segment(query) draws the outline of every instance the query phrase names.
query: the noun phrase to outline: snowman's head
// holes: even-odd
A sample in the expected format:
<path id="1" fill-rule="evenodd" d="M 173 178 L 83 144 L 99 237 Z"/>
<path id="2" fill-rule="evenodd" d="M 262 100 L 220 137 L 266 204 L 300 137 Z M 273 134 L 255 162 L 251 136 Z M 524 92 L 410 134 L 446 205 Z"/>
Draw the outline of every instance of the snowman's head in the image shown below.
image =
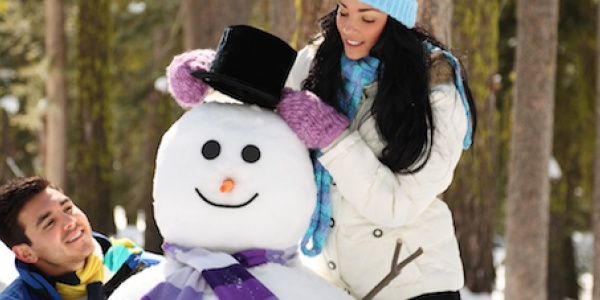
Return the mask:
<path id="1" fill-rule="evenodd" d="M 316 189 L 312 172 L 312 164 L 305 145 L 275 112 L 255 106 L 214 102 L 200 105 L 186 113 L 173 125 L 163 137 L 158 150 L 153 192 L 156 223 L 166 242 L 185 247 L 199 247 L 232 253 L 249 249 L 285 249 L 296 245 L 308 228 L 311 216 L 316 204 Z"/>

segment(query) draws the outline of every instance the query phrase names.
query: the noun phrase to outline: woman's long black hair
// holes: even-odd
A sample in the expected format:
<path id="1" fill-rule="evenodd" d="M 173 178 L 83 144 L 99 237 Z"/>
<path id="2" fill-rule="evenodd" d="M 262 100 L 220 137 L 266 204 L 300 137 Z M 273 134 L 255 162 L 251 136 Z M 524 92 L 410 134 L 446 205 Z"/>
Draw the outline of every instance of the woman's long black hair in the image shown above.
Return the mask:
<path id="1" fill-rule="evenodd" d="M 423 168 L 431 155 L 435 128 L 429 95 L 429 81 L 430 53 L 426 52 L 423 46 L 425 41 L 446 50 L 444 46 L 421 29 L 409 29 L 389 16 L 387 22 L 377 42 L 371 50 L 370 55 L 381 60 L 378 78 L 378 90 L 371 112 L 375 119 L 378 129 L 386 144 L 380 160 L 394 172 L 403 173 L 416 173 Z M 320 97 L 324 102 L 341 111 L 338 101 L 338 93 L 342 90 L 341 58 L 343 51 L 343 44 L 336 25 L 337 8 L 321 19 L 321 35 L 313 41 L 324 38 L 316 54 L 308 77 L 303 83 L 303 89 L 310 90 Z M 466 93 L 471 110 L 473 133 L 475 133 L 476 117 L 475 106 L 465 76 L 463 76 Z"/>

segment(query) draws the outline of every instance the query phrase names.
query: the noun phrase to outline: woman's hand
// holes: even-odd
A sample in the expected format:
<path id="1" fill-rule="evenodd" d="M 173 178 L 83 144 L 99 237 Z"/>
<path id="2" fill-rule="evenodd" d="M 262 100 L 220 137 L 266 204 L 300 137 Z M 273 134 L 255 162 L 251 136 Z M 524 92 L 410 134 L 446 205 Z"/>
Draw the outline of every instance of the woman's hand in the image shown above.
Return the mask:
<path id="1" fill-rule="evenodd" d="M 294 91 L 289 88 L 285 88 L 282 92 L 282 100 L 277 106 L 277 111 L 296 134 L 310 148 L 324 148 L 333 142 L 350 124 L 350 120 L 344 115 L 338 112 L 333 108 L 323 102 L 320 98 L 310 91 Z"/>

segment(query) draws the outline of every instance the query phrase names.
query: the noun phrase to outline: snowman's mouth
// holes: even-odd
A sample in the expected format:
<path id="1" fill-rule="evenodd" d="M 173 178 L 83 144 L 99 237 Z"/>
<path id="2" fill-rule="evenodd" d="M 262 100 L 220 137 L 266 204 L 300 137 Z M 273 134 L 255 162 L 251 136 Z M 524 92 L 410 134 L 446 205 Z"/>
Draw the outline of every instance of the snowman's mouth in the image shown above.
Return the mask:
<path id="1" fill-rule="evenodd" d="M 195 189 L 195 190 L 202 200 L 211 205 L 216 207 L 227 208 L 240 208 L 245 206 L 251 203 L 252 202 L 257 198 L 259 194 L 257 193 L 253 196 L 247 201 L 243 203 L 236 205 L 228 205 L 216 203 L 209 200 L 200 192 L 198 188 Z"/>

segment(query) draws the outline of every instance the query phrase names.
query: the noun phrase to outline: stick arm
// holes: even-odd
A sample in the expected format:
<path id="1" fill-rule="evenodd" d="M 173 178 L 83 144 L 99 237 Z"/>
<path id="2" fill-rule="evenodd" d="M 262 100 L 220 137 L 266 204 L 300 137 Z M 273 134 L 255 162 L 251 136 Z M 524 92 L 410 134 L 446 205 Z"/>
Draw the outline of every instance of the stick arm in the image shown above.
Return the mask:
<path id="1" fill-rule="evenodd" d="M 379 282 L 362 300 L 371 300 L 385 287 L 395 278 L 400 274 L 402 269 L 422 254 L 423 254 L 423 249 L 420 247 L 412 254 L 400 263 L 396 264 L 398 260 L 399 255 L 402 245 L 402 240 L 398 239 L 396 245 L 391 268 L 390 273 Z"/>

